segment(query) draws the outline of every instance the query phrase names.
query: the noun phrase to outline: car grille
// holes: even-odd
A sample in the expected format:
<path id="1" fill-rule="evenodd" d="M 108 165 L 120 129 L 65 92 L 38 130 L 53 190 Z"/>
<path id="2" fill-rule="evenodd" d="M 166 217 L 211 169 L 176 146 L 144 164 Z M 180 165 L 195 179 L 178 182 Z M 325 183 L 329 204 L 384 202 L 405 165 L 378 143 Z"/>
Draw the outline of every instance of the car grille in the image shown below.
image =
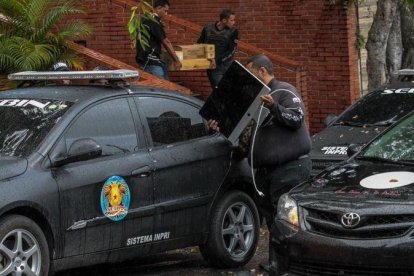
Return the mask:
<path id="1" fill-rule="evenodd" d="M 327 263 L 308 261 L 299 261 L 291 260 L 290 262 L 289 269 L 290 275 L 294 275 L 301 276 L 303 275 L 310 276 L 341 275 L 364 276 L 374 275 L 379 276 L 400 276 L 411 275 L 412 271 L 407 270 L 399 268 L 379 267 L 369 267 L 361 265 L 338 264 L 332 263 Z"/>
<path id="2" fill-rule="evenodd" d="M 407 233 L 414 224 L 414 215 L 369 215 L 361 216 L 361 220 L 357 227 L 350 229 L 344 228 L 341 223 L 341 218 L 344 213 L 326 211 L 314 209 L 306 208 L 304 214 L 308 230 L 311 232 L 327 236 L 342 238 L 357 239 L 367 239 L 390 238 L 402 236 Z"/>

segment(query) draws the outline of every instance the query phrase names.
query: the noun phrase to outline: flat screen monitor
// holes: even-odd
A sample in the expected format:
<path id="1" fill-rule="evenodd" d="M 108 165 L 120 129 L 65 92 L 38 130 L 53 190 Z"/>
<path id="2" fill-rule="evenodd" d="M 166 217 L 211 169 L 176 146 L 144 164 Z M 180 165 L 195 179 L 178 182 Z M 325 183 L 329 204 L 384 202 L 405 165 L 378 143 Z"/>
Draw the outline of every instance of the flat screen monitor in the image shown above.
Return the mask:
<path id="1" fill-rule="evenodd" d="M 205 120 L 213 119 L 218 121 L 221 133 L 229 139 L 233 144 L 237 144 L 240 135 L 244 129 L 253 118 L 262 102 L 260 96 L 270 92 L 270 88 L 256 77 L 247 69 L 237 61 L 233 61 L 231 65 L 219 83 L 200 110 L 200 114 Z"/>

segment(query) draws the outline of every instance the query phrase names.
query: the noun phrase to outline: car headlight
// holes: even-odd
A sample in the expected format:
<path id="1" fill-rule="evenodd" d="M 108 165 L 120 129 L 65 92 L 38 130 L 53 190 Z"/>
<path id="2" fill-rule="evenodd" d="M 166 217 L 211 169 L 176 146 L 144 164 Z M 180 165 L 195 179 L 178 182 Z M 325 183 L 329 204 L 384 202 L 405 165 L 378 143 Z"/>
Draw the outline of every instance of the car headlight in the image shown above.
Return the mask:
<path id="1" fill-rule="evenodd" d="M 277 218 L 285 221 L 293 225 L 298 227 L 299 225 L 299 220 L 297 203 L 287 194 L 283 194 L 279 199 L 278 203 L 277 212 Z"/>

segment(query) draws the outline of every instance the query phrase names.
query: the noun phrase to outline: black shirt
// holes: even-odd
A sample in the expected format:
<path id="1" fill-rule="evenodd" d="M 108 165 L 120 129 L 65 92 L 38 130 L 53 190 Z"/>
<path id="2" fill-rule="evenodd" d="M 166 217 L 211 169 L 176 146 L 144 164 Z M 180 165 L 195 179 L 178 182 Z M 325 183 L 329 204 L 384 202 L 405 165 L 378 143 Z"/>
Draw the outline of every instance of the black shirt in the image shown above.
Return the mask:
<path id="1" fill-rule="evenodd" d="M 200 43 L 215 44 L 215 56 L 216 64 L 218 65 L 232 60 L 233 57 L 236 50 L 238 39 L 238 30 L 233 28 L 225 28 L 220 31 L 217 27 L 217 22 L 208 25 L 204 27 L 200 36 L 196 43 Z"/>
<path id="2" fill-rule="evenodd" d="M 265 119 L 262 124 L 258 129 L 255 140 L 253 154 L 253 163 L 254 167 L 275 166 L 283 164 L 297 159 L 301 156 L 309 153 L 311 149 L 311 139 L 305 121 L 305 108 L 299 93 L 296 88 L 288 83 L 279 81 L 272 79 L 268 85 L 271 89 L 271 95 L 274 101 L 274 106 L 270 109 L 270 113 Z"/>
<path id="3" fill-rule="evenodd" d="M 151 20 L 144 19 L 142 24 L 148 27 L 148 32 L 150 36 L 149 39 L 149 46 L 144 50 L 137 39 L 136 46 L 137 52 L 136 57 L 136 61 L 140 64 L 145 64 L 148 60 L 148 64 L 158 63 L 160 59 L 161 47 L 162 42 L 166 37 L 163 25 L 159 17 L 154 15 L 155 22 Z"/>

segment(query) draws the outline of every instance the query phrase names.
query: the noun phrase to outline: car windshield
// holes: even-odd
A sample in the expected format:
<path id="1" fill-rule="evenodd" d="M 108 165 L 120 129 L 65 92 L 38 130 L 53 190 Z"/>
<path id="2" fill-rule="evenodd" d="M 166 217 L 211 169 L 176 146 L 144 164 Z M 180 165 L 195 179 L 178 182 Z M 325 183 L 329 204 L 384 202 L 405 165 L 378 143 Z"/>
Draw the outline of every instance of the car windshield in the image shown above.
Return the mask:
<path id="1" fill-rule="evenodd" d="M 0 155 L 19 157 L 25 157 L 32 153 L 35 149 L 45 137 L 50 130 L 58 121 L 70 106 L 70 102 L 64 101 L 41 99 L 0 99 Z"/>
<path id="2" fill-rule="evenodd" d="M 383 135 L 378 138 L 372 143 L 361 153 L 360 157 L 385 161 L 409 162 L 410 163 L 414 162 L 414 113 L 412 115 L 400 122 L 394 127 Z"/>
<path id="3" fill-rule="evenodd" d="M 381 126 L 387 126 L 392 124 L 412 110 L 414 103 L 414 88 L 401 88 L 397 89 L 389 89 L 379 90 L 369 93 L 353 105 L 337 119 L 336 124 L 343 125 L 362 126 L 366 125 Z"/>

